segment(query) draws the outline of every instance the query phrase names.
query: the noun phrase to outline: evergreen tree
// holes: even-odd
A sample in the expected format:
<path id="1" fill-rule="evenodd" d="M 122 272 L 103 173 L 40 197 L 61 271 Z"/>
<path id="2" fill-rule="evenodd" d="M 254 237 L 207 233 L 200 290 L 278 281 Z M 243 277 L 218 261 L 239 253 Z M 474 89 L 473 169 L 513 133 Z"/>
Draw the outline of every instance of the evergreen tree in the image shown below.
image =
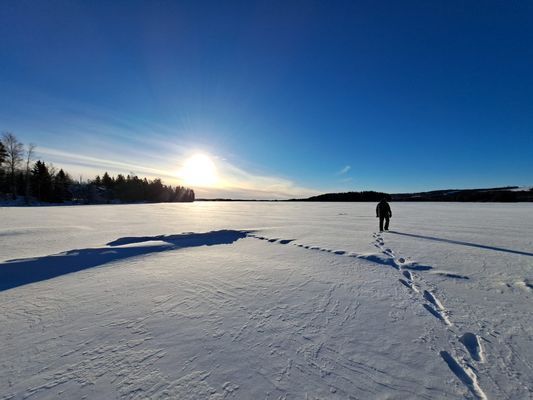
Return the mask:
<path id="1" fill-rule="evenodd" d="M 32 176 L 32 192 L 35 197 L 40 201 L 49 202 L 53 200 L 53 191 L 52 178 L 45 163 L 39 160 L 34 164 L 31 172 Z"/>
<path id="2" fill-rule="evenodd" d="M 71 178 L 61 169 L 54 177 L 53 180 L 53 201 L 57 202 L 61 202 L 68 201 L 72 200 L 72 195 L 69 189 L 72 184 Z"/>
<path id="3" fill-rule="evenodd" d="M 149 188 L 148 194 L 148 198 L 147 200 L 151 202 L 155 202 L 164 201 L 164 197 L 163 191 L 164 191 L 162 183 L 160 179 L 156 179 L 150 183 Z"/>
<path id="4" fill-rule="evenodd" d="M 114 182 L 113 191 L 114 198 L 118 200 L 125 201 L 126 195 L 127 195 L 126 190 L 126 178 L 121 174 L 119 174 L 116 178 Z"/>
<path id="5" fill-rule="evenodd" d="M 15 186 L 16 190 L 15 188 L 16 193 L 23 193 L 25 189 L 26 183 L 25 175 L 23 171 L 20 170 L 15 173 L 15 180 L 14 178 Z"/>
<path id="6" fill-rule="evenodd" d="M 125 177 L 121 174 L 119 174 L 115 180 L 115 184 L 118 185 L 123 185 L 126 181 Z"/>
<path id="7" fill-rule="evenodd" d="M 112 189 L 114 185 L 114 179 L 110 177 L 108 173 L 106 172 L 105 172 L 102 178 L 102 185 L 107 189 Z"/>

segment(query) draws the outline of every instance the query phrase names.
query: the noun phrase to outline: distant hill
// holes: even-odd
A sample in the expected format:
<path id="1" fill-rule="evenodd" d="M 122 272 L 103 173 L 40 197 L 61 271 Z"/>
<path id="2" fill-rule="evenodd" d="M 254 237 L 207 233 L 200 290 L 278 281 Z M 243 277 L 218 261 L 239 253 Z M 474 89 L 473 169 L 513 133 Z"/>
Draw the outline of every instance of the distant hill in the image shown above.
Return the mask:
<path id="1" fill-rule="evenodd" d="M 456 202 L 533 202 L 533 188 L 522 188 L 515 186 L 478 189 L 453 189 L 439 190 L 424 192 L 390 194 L 381 192 L 369 191 L 355 192 L 329 193 L 311 197 L 304 199 L 292 200 L 295 201 L 347 202 L 353 202 L 378 201 L 384 198 L 394 201 L 415 201 Z"/>
<path id="2" fill-rule="evenodd" d="M 354 202 L 375 201 L 379 201 L 384 198 L 391 200 L 391 196 L 387 193 L 371 191 L 364 191 L 360 192 L 355 192 L 333 193 L 329 193 L 310 197 L 306 199 L 296 200 L 297 201 L 309 201 L 332 202 Z"/>

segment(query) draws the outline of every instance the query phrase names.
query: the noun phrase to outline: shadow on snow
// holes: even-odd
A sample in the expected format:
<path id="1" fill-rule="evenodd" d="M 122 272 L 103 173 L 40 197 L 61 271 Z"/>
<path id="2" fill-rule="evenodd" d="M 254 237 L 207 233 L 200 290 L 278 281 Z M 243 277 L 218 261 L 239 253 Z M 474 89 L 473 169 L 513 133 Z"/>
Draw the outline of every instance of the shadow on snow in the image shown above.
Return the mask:
<path id="1" fill-rule="evenodd" d="M 503 248 L 473 243 L 442 238 L 406 233 L 399 232 L 395 231 L 388 231 L 394 234 L 418 238 L 435 241 L 448 243 L 455 244 L 472 247 L 491 250 L 510 253 L 515 254 L 529 256 L 533 256 L 533 253 L 522 251 Z"/>
<path id="2" fill-rule="evenodd" d="M 98 248 L 76 249 L 52 255 L 32 258 L 9 260 L 0 264 L 0 291 L 52 278 L 66 274 L 98 266 L 115 261 L 148 254 L 169 251 L 190 247 L 230 244 L 247 236 L 248 231 L 226 230 L 221 230 L 202 233 L 187 233 L 181 234 L 138 237 L 126 237 L 118 239 L 107 244 L 109 247 Z M 116 247 L 133 244 L 144 243 L 147 242 L 164 242 L 164 244 L 156 244 L 140 246 L 122 247 Z"/>

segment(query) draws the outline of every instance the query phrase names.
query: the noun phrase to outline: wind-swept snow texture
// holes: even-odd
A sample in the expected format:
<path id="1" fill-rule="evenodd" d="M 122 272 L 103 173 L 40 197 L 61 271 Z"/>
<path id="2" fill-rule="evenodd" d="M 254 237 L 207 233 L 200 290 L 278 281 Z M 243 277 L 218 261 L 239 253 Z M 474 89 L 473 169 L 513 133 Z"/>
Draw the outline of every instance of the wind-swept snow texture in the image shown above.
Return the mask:
<path id="1" fill-rule="evenodd" d="M 215 203 L 25 208 L 0 208 L 0 399 L 419 399 L 533 399 L 533 206 L 526 204 L 391 203 L 394 214 L 390 232 L 376 233 L 375 203 Z"/>

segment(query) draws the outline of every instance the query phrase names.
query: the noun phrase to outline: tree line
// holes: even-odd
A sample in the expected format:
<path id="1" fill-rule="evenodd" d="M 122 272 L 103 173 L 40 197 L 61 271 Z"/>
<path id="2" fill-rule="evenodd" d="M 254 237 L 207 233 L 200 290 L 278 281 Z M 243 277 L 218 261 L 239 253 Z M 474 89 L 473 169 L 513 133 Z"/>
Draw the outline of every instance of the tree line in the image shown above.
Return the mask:
<path id="1" fill-rule="evenodd" d="M 369 191 L 354 192 L 334 193 L 327 193 L 303 199 L 293 200 L 296 201 L 347 202 L 375 202 L 385 198 L 388 201 L 431 202 L 533 202 L 533 188 L 520 190 L 520 188 L 515 186 L 508 187 L 477 189 L 439 190 L 426 192 L 390 194 L 381 192 Z"/>
<path id="2" fill-rule="evenodd" d="M 98 176 L 90 182 L 93 190 L 92 197 L 96 197 L 100 201 L 103 199 L 107 201 L 118 200 L 122 202 L 192 202 L 196 198 L 192 189 L 181 186 L 175 187 L 164 185 L 160 179 L 149 180 L 146 178 L 140 178 L 135 175 L 129 175 L 125 176 L 119 173 L 115 179 L 106 172 L 102 177 Z"/>
<path id="3" fill-rule="evenodd" d="M 136 202 L 192 202 L 196 198 L 193 189 L 180 186 L 173 187 L 162 183 L 158 178 L 151 180 L 131 174 L 125 176 L 121 174 L 114 177 L 105 172 L 102 177 L 98 176 L 88 181 L 74 180 L 67 172 L 41 160 L 34 161 L 36 145 L 32 144 L 23 145 L 12 132 L 3 132 L 0 142 L 0 199 L 23 201 L 28 204 L 33 202 L 62 203 L 69 202 L 86 204 Z"/>
<path id="4" fill-rule="evenodd" d="M 533 189 L 521 189 L 515 186 L 510 186 L 506 187 L 495 188 L 473 189 L 441 190 L 417 193 L 392 194 L 392 199 L 396 201 L 406 201 L 458 202 L 529 202 L 533 201 Z"/>
<path id="5" fill-rule="evenodd" d="M 389 194 L 381 192 L 369 191 L 363 191 L 359 192 L 330 193 L 328 193 L 319 195 L 296 201 L 337 202 L 374 202 L 379 201 L 385 198 L 386 200 L 390 201 L 391 197 Z"/>

